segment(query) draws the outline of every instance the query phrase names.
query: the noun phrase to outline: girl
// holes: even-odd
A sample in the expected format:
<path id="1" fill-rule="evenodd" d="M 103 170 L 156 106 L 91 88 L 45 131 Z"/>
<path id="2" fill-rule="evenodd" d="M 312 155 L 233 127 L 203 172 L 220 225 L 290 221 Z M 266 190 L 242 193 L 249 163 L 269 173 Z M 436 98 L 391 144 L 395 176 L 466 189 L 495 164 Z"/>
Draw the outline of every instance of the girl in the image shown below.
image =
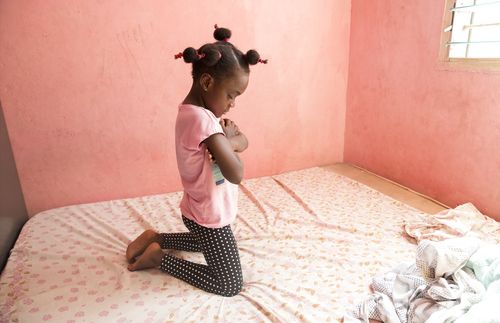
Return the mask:
<path id="1" fill-rule="evenodd" d="M 248 147 L 248 140 L 233 121 L 219 118 L 235 106 L 235 98 L 245 92 L 249 80 L 249 66 L 259 62 L 266 63 L 254 49 L 244 54 L 228 41 L 231 35 L 230 30 L 215 26 L 214 36 L 217 42 L 203 45 L 200 49 L 188 48 L 182 53 L 175 55 L 176 59 L 182 57 L 186 63 L 192 63 L 192 72 L 193 82 L 190 92 L 179 107 L 175 130 L 177 162 L 184 190 L 184 194 L 180 206 L 183 221 L 189 232 L 181 233 L 160 233 L 150 230 L 144 232 L 128 246 L 126 253 L 130 271 L 156 267 L 169 274 L 208 292 L 226 296 L 233 296 L 239 293 L 242 287 L 242 273 L 237 246 L 230 225 L 236 217 L 238 185 L 243 178 L 243 164 L 238 155 Z M 206 261 L 207 265 L 195 263 L 174 257 L 164 252 L 163 249 L 173 249 L 189 251 L 202 252 Z"/>

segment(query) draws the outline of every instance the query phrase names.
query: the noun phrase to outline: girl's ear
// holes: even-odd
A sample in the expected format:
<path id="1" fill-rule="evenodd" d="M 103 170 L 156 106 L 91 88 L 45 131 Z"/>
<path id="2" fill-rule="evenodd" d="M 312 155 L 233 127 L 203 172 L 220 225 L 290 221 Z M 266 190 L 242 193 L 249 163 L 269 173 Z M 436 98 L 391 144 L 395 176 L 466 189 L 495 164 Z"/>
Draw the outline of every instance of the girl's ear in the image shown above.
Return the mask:
<path id="1" fill-rule="evenodd" d="M 211 75 L 207 73 L 203 73 L 200 77 L 199 82 L 201 87 L 204 92 L 208 91 L 213 85 L 214 84 L 214 80 L 212 76 Z"/>

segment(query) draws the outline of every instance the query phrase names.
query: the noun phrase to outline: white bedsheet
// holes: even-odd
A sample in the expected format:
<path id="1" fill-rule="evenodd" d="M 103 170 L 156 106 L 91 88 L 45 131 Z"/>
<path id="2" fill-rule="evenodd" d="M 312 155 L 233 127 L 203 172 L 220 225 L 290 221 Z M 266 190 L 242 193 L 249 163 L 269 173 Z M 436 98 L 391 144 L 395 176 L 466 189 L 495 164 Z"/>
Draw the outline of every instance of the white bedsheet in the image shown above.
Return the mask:
<path id="1" fill-rule="evenodd" d="M 401 229 L 404 221 L 419 218 L 424 214 L 363 185 L 324 168 L 313 168 L 276 176 L 247 180 L 240 186 L 239 215 L 232 226 L 239 247 L 244 279 L 243 290 L 238 296 L 227 298 L 207 293 L 155 269 L 131 273 L 126 268 L 125 251 L 128 243 L 146 229 L 151 228 L 164 232 L 187 232 L 182 223 L 178 207 L 181 192 L 63 207 L 36 214 L 24 227 L 0 279 L 0 322 L 234 322 L 335 322 L 341 319 L 345 311 L 359 301 L 366 293 L 372 277 L 383 269 L 414 258 L 415 245 L 404 237 Z M 194 261 L 204 262 L 202 254 L 177 251 L 175 255 Z"/>

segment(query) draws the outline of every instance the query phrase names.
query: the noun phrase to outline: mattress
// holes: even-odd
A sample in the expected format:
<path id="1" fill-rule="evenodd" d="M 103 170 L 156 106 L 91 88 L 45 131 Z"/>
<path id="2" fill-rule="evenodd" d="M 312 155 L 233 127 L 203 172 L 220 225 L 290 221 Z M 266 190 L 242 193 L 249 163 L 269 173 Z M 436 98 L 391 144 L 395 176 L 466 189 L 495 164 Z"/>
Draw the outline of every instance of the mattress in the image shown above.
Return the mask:
<path id="1" fill-rule="evenodd" d="M 186 232 L 178 206 L 182 196 L 180 192 L 62 207 L 41 212 L 30 219 L 23 228 L 0 278 L 0 322 L 223 322 L 336 322 L 368 293 L 372 277 L 402 262 L 414 260 L 416 244 L 404 235 L 402 227 L 405 220 L 427 217 L 425 213 L 326 168 L 317 167 L 268 177 L 245 180 L 239 187 L 239 213 L 232 226 L 240 253 L 244 282 L 242 291 L 236 296 L 229 298 L 207 293 L 156 269 L 128 272 L 125 251 L 128 244 L 147 228 L 163 232 Z M 205 264 L 202 254 L 183 251 L 171 251 L 172 255 Z"/>

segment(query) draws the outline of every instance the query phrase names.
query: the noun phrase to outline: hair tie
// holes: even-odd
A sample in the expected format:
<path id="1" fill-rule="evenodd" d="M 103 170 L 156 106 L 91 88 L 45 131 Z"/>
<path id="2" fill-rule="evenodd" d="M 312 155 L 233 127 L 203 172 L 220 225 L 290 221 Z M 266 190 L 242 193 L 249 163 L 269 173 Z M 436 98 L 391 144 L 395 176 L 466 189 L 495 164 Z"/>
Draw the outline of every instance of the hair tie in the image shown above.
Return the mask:
<path id="1" fill-rule="evenodd" d="M 202 54 L 198 53 L 197 54 L 198 59 L 201 59 L 205 57 L 206 56 L 205 53 L 200 53 Z"/>
<path id="2" fill-rule="evenodd" d="M 267 64 L 268 60 L 267 59 L 263 60 L 259 58 L 258 62 L 260 63 Z"/>
<path id="3" fill-rule="evenodd" d="M 178 59 L 183 57 L 183 53 L 181 52 L 175 55 L 174 56 L 175 59 Z"/>

